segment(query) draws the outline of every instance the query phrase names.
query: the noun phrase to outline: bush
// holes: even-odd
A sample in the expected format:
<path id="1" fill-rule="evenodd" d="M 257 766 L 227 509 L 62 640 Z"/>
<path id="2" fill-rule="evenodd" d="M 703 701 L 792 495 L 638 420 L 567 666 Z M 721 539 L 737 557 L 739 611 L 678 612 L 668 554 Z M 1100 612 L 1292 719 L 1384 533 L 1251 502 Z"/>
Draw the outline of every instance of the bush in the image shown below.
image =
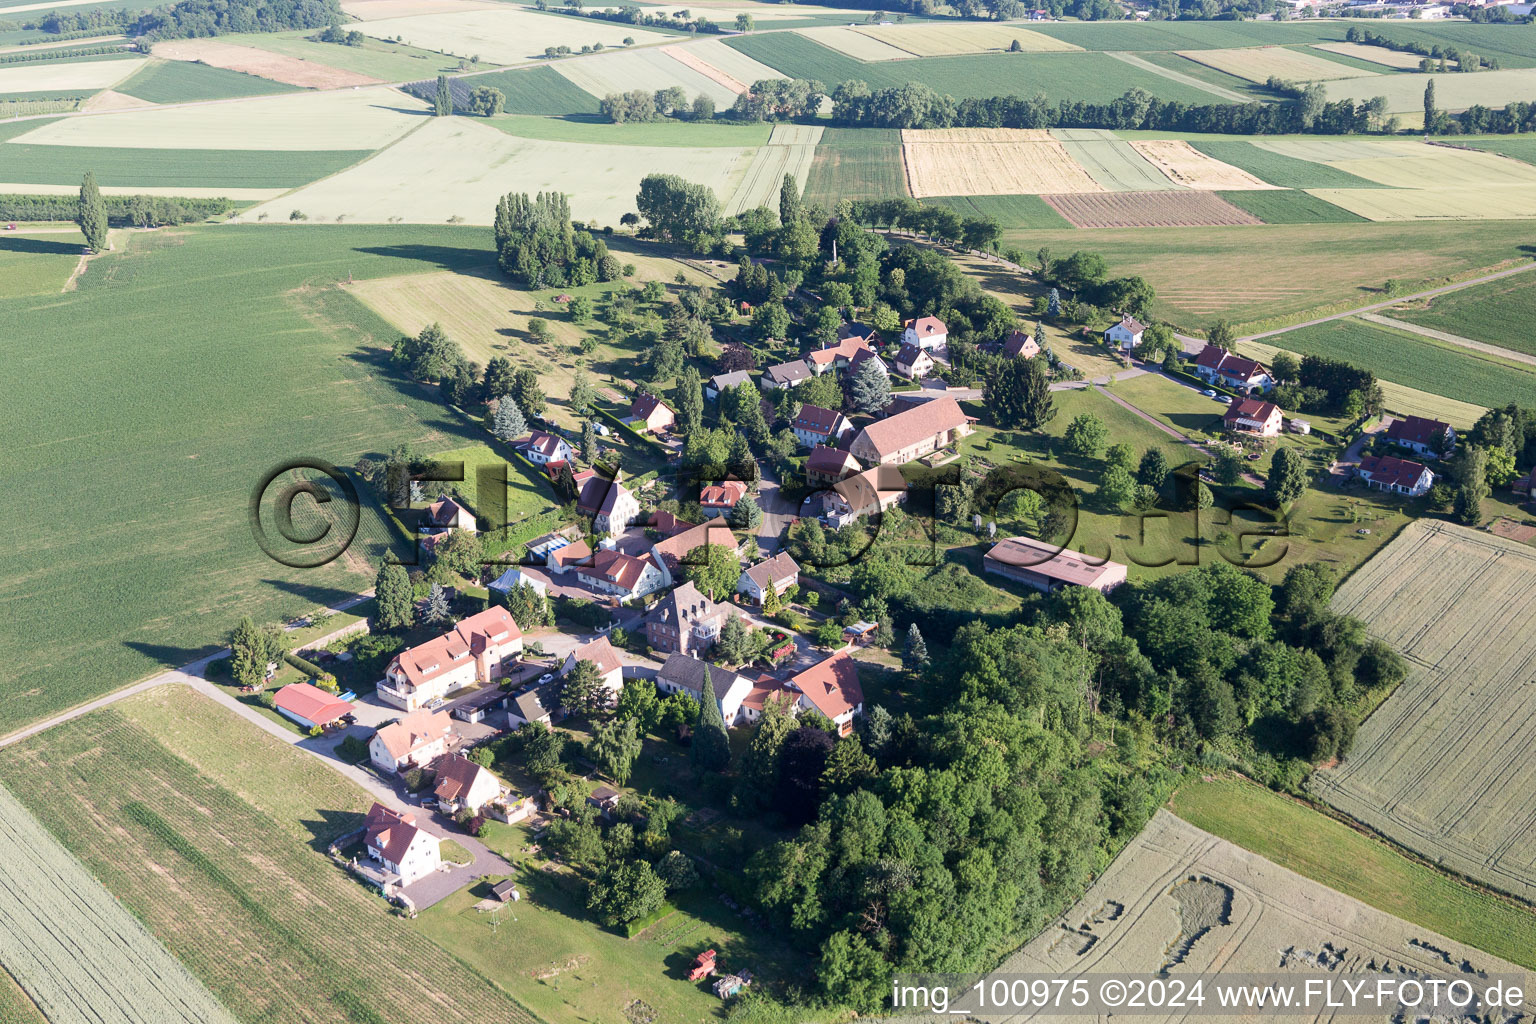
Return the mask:
<path id="1" fill-rule="evenodd" d="M 417 793 L 432 786 L 435 780 L 435 773 L 419 767 L 413 767 L 402 773 L 401 777 L 408 791 L 412 793 Z"/>
<path id="2" fill-rule="evenodd" d="M 343 761 L 353 764 L 361 763 L 369 757 L 368 744 L 356 736 L 348 735 L 337 748 L 337 754 Z"/>

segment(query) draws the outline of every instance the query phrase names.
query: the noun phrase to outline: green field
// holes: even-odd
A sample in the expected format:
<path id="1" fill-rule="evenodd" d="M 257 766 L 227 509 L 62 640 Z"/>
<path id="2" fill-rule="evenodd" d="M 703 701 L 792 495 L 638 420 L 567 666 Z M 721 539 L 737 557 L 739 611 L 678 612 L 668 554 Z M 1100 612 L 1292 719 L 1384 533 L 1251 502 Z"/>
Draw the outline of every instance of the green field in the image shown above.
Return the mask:
<path id="1" fill-rule="evenodd" d="M 1192 824 L 1296 872 L 1379 909 L 1528 968 L 1536 968 L 1536 917 L 1529 909 L 1476 888 L 1402 855 L 1395 848 L 1318 812 L 1304 804 L 1242 780 L 1223 778 L 1188 783 L 1176 791 L 1169 809 Z"/>
<path id="2" fill-rule="evenodd" d="M 438 453 L 435 458 L 447 462 L 463 463 L 464 481 L 448 485 L 459 492 L 477 515 L 493 520 L 491 526 L 496 529 L 555 508 L 556 502 L 553 490 L 547 479 L 525 461 L 505 459 L 484 442 Z M 481 473 L 487 470 L 496 471 L 504 466 L 507 481 L 506 494 L 499 499 L 495 494 L 479 494 L 478 483 Z"/>
<path id="3" fill-rule="evenodd" d="M 846 80 L 863 80 L 873 89 L 901 86 L 915 79 L 957 99 L 1015 94 L 1029 97 L 1041 91 L 1052 101 L 1108 102 L 1135 86 L 1164 99 L 1196 104 L 1212 101 L 1211 94 L 1097 53 L 1032 53 L 1025 55 L 998 54 L 925 58 L 921 62 L 893 61 L 864 63 L 793 32 L 776 32 L 726 38 L 725 43 L 791 77 L 817 79 L 831 88 Z"/>
<path id="4" fill-rule="evenodd" d="M 1190 78 L 1261 101 L 1274 101 L 1275 94 L 1261 85 L 1202 64 L 1173 52 L 1158 52 L 1154 51 L 1135 54 L 1141 59 L 1178 75 Z"/>
<path id="5" fill-rule="evenodd" d="M 923 201 L 944 206 L 965 217 L 990 217 L 1007 229 L 1039 229 L 1044 228 L 1071 229 L 1072 225 L 1053 208 L 1037 195 L 999 195 L 995 196 L 950 196 L 929 198 Z"/>
<path id="6" fill-rule="evenodd" d="M 908 192 L 900 145 L 900 132 L 894 129 L 852 128 L 826 128 L 818 145 L 804 190 L 806 199 L 832 211 L 840 199 L 874 199 L 906 196 Z"/>
<path id="7" fill-rule="evenodd" d="M 49 54 L 53 52 L 47 49 L 6 53 L 0 53 L 0 68 L 37 67 L 76 63 L 91 63 L 118 60 L 144 60 L 143 54 L 126 50 L 93 54 L 84 54 L 73 52 L 69 47 L 61 47 L 56 54 L 44 57 L 35 56 L 36 53 Z M 32 58 L 24 61 L 7 60 L 19 56 L 27 56 Z"/>
<path id="8" fill-rule="evenodd" d="M 1449 22 L 1431 25 L 1406 24 L 1400 21 L 1387 22 L 1372 22 L 1369 27 L 1371 32 L 1397 42 L 1418 42 L 1430 47 L 1437 45 L 1469 50 L 1485 57 L 1496 56 L 1504 68 L 1536 67 L 1536 38 L 1521 25 L 1499 25 Z"/>
<path id="9" fill-rule="evenodd" d="M 1245 141 L 1205 141 L 1191 139 L 1191 146 L 1212 157 L 1237 167 L 1273 185 L 1295 189 L 1320 188 L 1382 188 L 1380 184 L 1322 164 L 1274 153 Z"/>
<path id="10" fill-rule="evenodd" d="M 1531 355 L 1536 355 L 1536 338 L 1530 326 L 1536 316 L 1536 283 L 1528 273 L 1510 277 L 1439 296 L 1422 305 L 1387 311 L 1390 317 Z"/>
<path id="11" fill-rule="evenodd" d="M 1315 22 L 1284 24 L 1232 21 L 1187 21 L 1138 23 L 1114 22 L 1029 24 L 1030 30 L 1091 50 L 1144 51 L 1210 49 L 1262 45 L 1276 45 L 1343 41 L 1347 26 L 1339 22 Z"/>
<path id="12" fill-rule="evenodd" d="M 457 72 L 459 61 L 442 54 L 399 43 L 366 37 L 360 46 L 325 43 L 312 40 L 313 29 L 272 33 L 229 34 L 220 37 L 221 42 L 251 46 L 323 65 L 377 78 L 387 82 L 413 81 L 425 75 Z M 496 65 L 482 62 L 480 67 L 489 68 Z"/>
<path id="13" fill-rule="evenodd" d="M 598 114 L 598 99 L 549 67 L 539 66 L 456 78 L 451 81 L 455 104 L 461 106 L 467 102 L 469 92 L 476 87 L 485 86 L 500 90 L 506 97 L 507 113 L 549 116 L 568 114 Z M 436 89 L 433 82 L 414 83 L 408 90 L 430 99 Z"/>
<path id="14" fill-rule="evenodd" d="M 1528 401 L 1536 391 L 1536 367 L 1502 360 L 1486 354 L 1355 319 L 1344 319 L 1302 328 L 1264 339 L 1265 343 L 1304 355 L 1311 354 L 1342 359 L 1371 369 L 1383 379 L 1461 401 L 1491 407 Z"/>
<path id="15" fill-rule="evenodd" d="M 43 234 L 29 235 L 7 232 L 0 236 L 0 299 L 56 292 L 62 288 L 79 259 L 82 250 L 80 239 L 67 234 Z"/>
<path id="16" fill-rule="evenodd" d="M 246 74 L 199 63 L 172 61 L 152 61 L 117 87 L 116 91 L 153 103 L 174 103 L 235 98 L 298 91 L 293 86 Z"/>
<path id="17" fill-rule="evenodd" d="M 94 170 L 99 185 L 133 187 L 294 188 L 338 171 L 371 155 L 369 151 L 277 151 L 113 148 L 8 143 L 1 151 L 5 181 L 26 184 L 78 185 L 84 169 Z M 19 122 L 30 130 L 45 122 L 40 121 Z"/>
<path id="18" fill-rule="evenodd" d="M 1524 134 L 1456 138 L 1453 145 L 1467 147 L 1499 154 L 1520 160 L 1526 163 L 1536 164 L 1536 139 Z"/>
<path id="19" fill-rule="evenodd" d="M 1268 224 L 1289 224 L 1361 222 L 1365 219 L 1301 190 L 1288 189 L 1273 191 L 1254 190 L 1224 191 L 1219 194 L 1224 200 L 1255 215 Z"/>
<path id="20" fill-rule="evenodd" d="M 510 135 L 524 138 L 598 145 L 670 146 L 685 147 L 757 147 L 767 143 L 772 126 L 766 123 L 750 124 L 728 121 L 704 123 L 670 120 L 658 122 L 613 124 L 597 115 L 538 116 L 511 115 L 490 119 L 488 123 Z"/>
<path id="21" fill-rule="evenodd" d="M 0 713 L 0 733 L 212 650 L 244 612 L 263 620 L 283 620 L 364 590 L 391 535 L 365 499 L 356 550 L 318 570 L 288 569 L 262 554 L 246 515 L 251 492 L 274 463 L 314 456 L 343 467 L 409 440 L 425 452 L 457 447 L 483 436 L 457 419 L 432 394 L 397 379 L 385 356 L 399 333 L 333 284 L 338 281 L 438 270 L 485 260 L 489 231 L 445 226 L 417 229 L 408 242 L 388 227 L 297 227 L 185 228 L 118 236 L 118 251 L 92 261 L 76 292 L 0 301 L 0 319 L 8 325 L 0 346 L 10 377 L 10 436 L 0 459 L 0 474 L 29 501 L 11 503 L 0 518 L 0 554 L 11 570 L 0 585 L 0 605 L 11 626 L 0 644 L 0 686 L 9 697 Z M 80 659 L 57 657 L 67 645 Z"/>

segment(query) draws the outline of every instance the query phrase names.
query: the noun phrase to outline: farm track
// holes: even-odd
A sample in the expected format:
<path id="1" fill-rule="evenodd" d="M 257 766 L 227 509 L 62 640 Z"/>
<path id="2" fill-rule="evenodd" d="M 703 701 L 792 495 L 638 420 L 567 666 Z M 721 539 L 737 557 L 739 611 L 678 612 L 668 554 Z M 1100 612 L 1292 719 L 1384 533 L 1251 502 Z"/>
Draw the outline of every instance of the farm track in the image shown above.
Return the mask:
<path id="1" fill-rule="evenodd" d="M 1401 330 L 1487 354 L 1536 366 L 1536 356 L 1519 352 L 1404 321 L 1373 313 L 1361 314 L 1361 319 L 1392 328 Z"/>

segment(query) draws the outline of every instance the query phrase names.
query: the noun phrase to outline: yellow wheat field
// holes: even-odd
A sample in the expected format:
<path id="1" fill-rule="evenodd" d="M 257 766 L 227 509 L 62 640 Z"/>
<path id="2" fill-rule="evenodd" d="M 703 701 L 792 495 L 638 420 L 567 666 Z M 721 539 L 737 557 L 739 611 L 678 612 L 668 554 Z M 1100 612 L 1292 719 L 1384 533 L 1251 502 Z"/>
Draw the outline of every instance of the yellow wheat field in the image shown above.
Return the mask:
<path id="1" fill-rule="evenodd" d="M 1335 205 L 1373 221 L 1520 219 L 1536 218 L 1536 186 L 1463 186 L 1418 189 L 1403 188 L 1385 189 L 1312 189 L 1307 191 Z"/>
<path id="2" fill-rule="evenodd" d="M 666 41 L 675 37 L 610 22 L 540 12 L 498 4 L 496 9 L 463 11 L 447 14 L 426 14 L 369 21 L 357 27 L 366 35 L 381 39 L 401 37 L 406 44 L 462 57 L 480 56 L 500 64 L 514 64 L 541 58 L 547 47 L 563 45 L 574 47 L 602 42 L 605 47 L 619 47 L 627 37 L 641 44 Z"/>
<path id="3" fill-rule="evenodd" d="M 1306 82 L 1337 79 L 1373 77 L 1376 73 L 1330 60 L 1322 56 L 1276 46 L 1244 48 L 1180 51 L 1180 56 L 1252 82 L 1263 83 L 1273 76 L 1292 82 Z"/>
<path id="4" fill-rule="evenodd" d="M 14 66 L 0 68 L 0 93 L 19 93 L 63 90 L 92 91 L 113 86 L 144 66 L 143 62 L 136 60 L 103 60 L 95 61 L 27 64 L 22 62 Z"/>
<path id="5" fill-rule="evenodd" d="M 1313 44 L 1313 48 L 1343 55 L 1392 68 L 1410 70 L 1418 68 L 1423 57 L 1418 54 L 1391 50 L 1384 47 L 1344 42 L 1342 43 L 1323 43 Z"/>
<path id="6" fill-rule="evenodd" d="M 958 195 L 1039 194 L 1066 194 L 1104 191 L 1067 152 L 1061 143 L 1044 131 L 999 129 L 903 130 L 903 152 L 910 192 L 915 197 Z"/>
<path id="7" fill-rule="evenodd" d="M 1136 140 L 1129 143 L 1138 153 L 1172 181 L 1187 188 L 1198 190 L 1269 190 L 1275 187 L 1238 168 L 1220 161 L 1197 150 L 1184 140 Z"/>
<path id="8" fill-rule="evenodd" d="M 841 26 L 828 26 L 794 30 L 801 35 L 847 56 L 866 62 L 877 62 L 893 60 L 912 59 L 913 53 L 857 31 L 855 27 Z"/>
<path id="9" fill-rule="evenodd" d="M 1082 48 L 1024 28 L 1004 25 L 969 23 L 948 24 L 929 22 L 920 24 L 864 26 L 853 29 L 856 33 L 887 43 L 916 56 L 940 56 L 1008 50 L 1015 40 L 1025 52 L 1076 51 Z"/>

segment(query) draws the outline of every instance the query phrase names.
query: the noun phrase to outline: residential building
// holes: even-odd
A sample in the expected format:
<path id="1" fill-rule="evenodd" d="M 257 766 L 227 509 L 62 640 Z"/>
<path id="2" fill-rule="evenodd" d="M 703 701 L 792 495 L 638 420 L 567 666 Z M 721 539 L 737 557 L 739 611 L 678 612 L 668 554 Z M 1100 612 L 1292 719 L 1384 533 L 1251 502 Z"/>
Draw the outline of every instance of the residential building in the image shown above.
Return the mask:
<path id="1" fill-rule="evenodd" d="M 639 501 L 622 483 L 622 472 L 616 473 L 610 481 L 589 468 L 573 477 L 578 489 L 577 507 L 579 512 L 593 518 L 594 530 L 600 534 L 621 534 L 639 517 Z"/>
<path id="2" fill-rule="evenodd" d="M 611 549 L 603 549 L 594 554 L 589 565 L 579 565 L 574 569 L 578 580 L 597 591 L 616 595 L 624 602 L 658 591 L 665 585 L 665 575 L 651 556 L 639 557 Z"/>
<path id="3" fill-rule="evenodd" d="M 1002 346 L 1001 351 L 1004 356 L 1027 359 L 1031 359 L 1040 353 L 1040 347 L 1031 334 L 1016 329 L 1005 340 Z"/>
<path id="4" fill-rule="evenodd" d="M 593 554 L 592 549 L 586 541 L 581 540 L 552 550 L 546 556 L 546 566 L 553 574 L 563 574 L 577 567 L 592 565 Z"/>
<path id="5" fill-rule="evenodd" d="M 798 585 L 799 566 L 787 552 L 781 552 L 744 570 L 738 580 L 737 592 L 743 594 L 756 606 L 761 607 L 770 588 L 780 596 L 792 586 Z"/>
<path id="6" fill-rule="evenodd" d="M 823 494 L 823 521 L 836 530 L 862 517 L 884 512 L 907 499 L 906 483 L 896 465 L 888 464 L 876 466 L 833 484 L 830 490 Z"/>
<path id="7" fill-rule="evenodd" d="M 905 342 L 900 348 L 895 358 L 896 371 L 907 378 L 916 380 L 925 377 L 933 368 L 934 362 L 928 352 L 919 346 Z"/>
<path id="8" fill-rule="evenodd" d="M 501 797 L 502 791 L 499 781 L 485 768 L 458 753 L 440 759 L 434 766 L 435 778 L 434 794 L 437 798 L 440 810 L 446 815 L 455 815 L 463 809 L 475 814 L 481 813 L 485 805 Z"/>
<path id="9" fill-rule="evenodd" d="M 530 587 L 539 597 L 547 596 L 548 586 L 546 579 L 523 571 L 522 567 L 514 566 L 486 586 L 492 594 L 500 595 L 504 602 L 512 592 L 524 586 Z"/>
<path id="10" fill-rule="evenodd" d="M 749 371 L 741 370 L 711 376 L 704 384 L 704 394 L 706 399 L 712 401 L 718 400 L 721 393 L 749 382 L 751 378 Z"/>
<path id="11" fill-rule="evenodd" d="M 800 694 L 787 689 L 782 681 L 765 672 L 758 672 L 748 678 L 753 687 L 741 702 L 739 718 L 743 724 L 751 724 L 759 721 L 771 701 L 785 701 L 792 705 L 797 705 Z"/>
<path id="12" fill-rule="evenodd" d="M 872 361 L 883 375 L 890 377 L 890 368 L 876 352 L 867 348 L 861 348 L 854 351 L 848 362 L 848 370 L 850 374 L 857 371 L 862 364 L 867 361 Z"/>
<path id="13" fill-rule="evenodd" d="M 900 464 L 945 447 L 971 432 L 970 420 L 952 397 L 942 396 L 912 407 L 869 425 L 854 438 L 849 448 L 850 452 L 867 465 Z"/>
<path id="14" fill-rule="evenodd" d="M 984 557 L 984 570 L 1049 593 L 1067 586 L 1085 586 L 1107 593 L 1127 580 L 1127 569 L 1125 565 L 1109 560 L 1096 564 L 1091 563 L 1080 553 L 1027 537 L 1020 536 L 1006 539 L 995 544 Z"/>
<path id="15" fill-rule="evenodd" d="M 665 693 L 685 692 L 702 701 L 706 679 L 709 683 L 710 694 L 716 701 L 727 728 L 735 725 L 745 717 L 741 714 L 742 703 L 753 690 L 752 681 L 735 672 L 680 653 L 674 653 L 669 656 L 656 677 L 657 688 Z"/>
<path id="16" fill-rule="evenodd" d="M 579 661 L 590 661 L 597 667 L 603 686 L 612 694 L 615 702 L 623 688 L 622 662 L 618 653 L 612 646 L 608 638 L 603 636 L 575 648 L 566 658 L 559 673 L 563 677 L 570 673 Z"/>
<path id="17" fill-rule="evenodd" d="M 394 772 L 429 764 L 446 752 L 448 739 L 451 734 L 451 719 L 447 713 L 421 710 L 408 713 L 395 722 L 379 729 L 369 743 L 370 761 L 382 771 Z"/>
<path id="18" fill-rule="evenodd" d="M 443 531 L 461 529 L 471 533 L 476 532 L 476 521 L 472 512 L 453 498 L 445 495 L 430 505 L 425 512 L 422 530 Z"/>
<path id="19" fill-rule="evenodd" d="M 352 713 L 354 709 L 352 704 L 307 682 L 285 685 L 274 693 L 274 709 L 307 730 L 327 726 Z"/>
<path id="20" fill-rule="evenodd" d="M 837 726 L 839 735 L 849 735 L 852 731 L 854 718 L 863 713 L 863 694 L 857 671 L 857 663 L 846 650 L 840 650 L 831 656 L 793 676 L 785 683 L 785 687 L 798 695 L 798 705 L 804 709 L 814 709 L 827 717 Z"/>
<path id="21" fill-rule="evenodd" d="M 1383 491 L 1417 497 L 1427 492 L 1434 483 L 1435 474 L 1423 464 L 1390 456 L 1364 455 L 1356 472 L 1358 476 L 1370 487 Z"/>
<path id="22" fill-rule="evenodd" d="M 377 689 L 377 696 L 386 703 L 412 712 L 457 690 L 499 679 L 523 649 L 522 633 L 507 608 L 497 605 L 462 620 L 450 631 L 432 640 L 400 653 L 390 663 Z"/>
<path id="23" fill-rule="evenodd" d="M 659 509 L 652 512 L 648 524 L 648 528 L 654 531 L 663 538 L 669 538 L 695 528 L 696 524 L 682 520 L 670 512 L 663 509 Z"/>
<path id="24" fill-rule="evenodd" d="M 859 471 L 861 465 L 849 452 L 833 447 L 819 446 L 812 449 L 805 466 L 807 481 L 812 487 L 829 486 Z"/>
<path id="25" fill-rule="evenodd" d="M 947 346 L 947 327 L 942 321 L 932 315 L 904 321 L 902 344 L 914 344 L 927 350 L 941 349 Z"/>
<path id="26" fill-rule="evenodd" d="M 384 879 L 385 883 L 407 886 L 438 870 L 441 865 L 439 839 L 414 824 L 414 815 L 400 813 L 375 802 L 365 818 L 365 847 L 368 858 L 379 863 L 388 874 Z"/>
<path id="27" fill-rule="evenodd" d="M 546 466 L 552 463 L 572 461 L 575 451 L 563 437 L 544 431 L 534 431 L 525 437 L 519 439 L 513 444 L 532 462 L 541 466 Z"/>
<path id="28" fill-rule="evenodd" d="M 791 388 L 814 375 L 805 360 L 798 359 L 768 367 L 759 379 L 760 387 L 766 389 L 780 389 Z"/>
<path id="29" fill-rule="evenodd" d="M 652 648 L 660 652 L 690 654 L 707 652 L 714 645 L 729 612 L 729 606 L 716 603 L 699 591 L 692 582 L 687 582 L 664 595 L 650 611 L 645 621 L 647 640 Z"/>
<path id="30" fill-rule="evenodd" d="M 1140 345 L 1145 329 L 1144 325 L 1128 314 L 1123 316 L 1120 322 L 1105 330 L 1104 337 L 1106 342 L 1112 344 L 1124 352 L 1131 352 Z"/>
<path id="31" fill-rule="evenodd" d="M 670 430 L 675 422 L 675 412 L 657 396 L 642 392 L 633 401 L 625 421 L 641 433 L 662 433 Z"/>
<path id="32" fill-rule="evenodd" d="M 1269 391 L 1276 381 L 1264 365 L 1256 361 L 1238 355 L 1220 346 L 1206 345 L 1197 356 L 1193 369 L 1196 374 L 1207 381 L 1246 394 Z"/>
<path id="33" fill-rule="evenodd" d="M 529 688 L 507 699 L 508 722 L 511 729 L 516 730 L 527 724 L 536 724 L 548 727 L 552 725 L 555 711 L 558 710 L 557 685 L 552 683 L 538 688 Z"/>
<path id="34" fill-rule="evenodd" d="M 1273 403 L 1250 398 L 1236 400 L 1227 410 L 1224 417 L 1224 424 L 1227 430 L 1251 433 L 1266 437 L 1278 436 L 1281 432 L 1283 424 L 1283 416 L 1278 406 Z"/>
<path id="35" fill-rule="evenodd" d="M 861 343 L 872 350 L 878 349 L 882 342 L 881 336 L 875 328 L 869 325 L 855 321 L 840 325 L 837 331 L 838 342 L 853 341 Z"/>
<path id="36" fill-rule="evenodd" d="M 806 360 L 812 373 L 818 376 L 833 370 L 846 370 L 852 366 L 856 358 L 862 354 L 875 355 L 874 350 L 864 341 L 857 337 L 848 337 L 809 353 Z"/>
<path id="37" fill-rule="evenodd" d="M 656 562 L 662 569 L 665 577 L 664 586 L 671 586 L 693 554 L 708 545 L 724 547 L 734 553 L 739 553 L 740 543 L 727 525 L 719 520 L 711 520 L 660 540 L 652 545 L 651 552 Z"/>
<path id="38" fill-rule="evenodd" d="M 791 423 L 791 429 L 802 446 L 812 448 L 818 445 L 837 445 L 852 429 L 852 425 L 844 415 L 837 411 L 825 409 L 814 405 L 804 404 Z"/>
<path id="39" fill-rule="evenodd" d="M 728 480 L 724 482 L 709 484 L 701 488 L 699 504 L 706 518 L 715 518 L 727 515 L 739 500 L 747 494 L 747 486 L 744 482 L 736 480 Z"/>
<path id="40" fill-rule="evenodd" d="M 1441 421 L 1411 415 L 1400 419 L 1393 419 L 1386 431 L 1387 439 L 1422 456 L 1438 459 L 1442 453 L 1450 453 L 1455 446 L 1456 432 L 1449 424 Z"/>

